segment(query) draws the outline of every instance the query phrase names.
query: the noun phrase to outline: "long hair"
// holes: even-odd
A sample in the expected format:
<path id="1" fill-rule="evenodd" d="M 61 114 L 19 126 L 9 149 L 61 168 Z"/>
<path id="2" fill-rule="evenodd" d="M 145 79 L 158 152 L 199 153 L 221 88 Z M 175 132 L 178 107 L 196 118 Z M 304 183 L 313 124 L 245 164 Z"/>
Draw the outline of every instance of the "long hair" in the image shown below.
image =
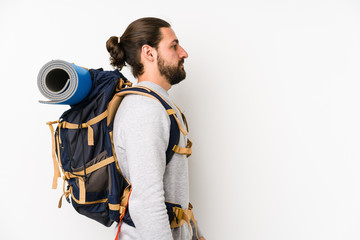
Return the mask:
<path id="1" fill-rule="evenodd" d="M 123 34 L 120 38 L 120 42 L 118 37 L 114 36 L 111 37 L 107 40 L 106 45 L 107 50 L 110 54 L 110 64 L 114 67 L 120 70 L 127 64 L 131 66 L 132 72 L 135 78 L 143 74 L 144 68 L 143 64 L 140 61 L 140 55 L 142 46 L 146 44 L 157 49 L 158 45 L 162 38 L 160 28 L 165 27 L 172 27 L 169 23 L 161 19 L 157 18 L 148 17 L 136 20 L 129 25 Z"/>

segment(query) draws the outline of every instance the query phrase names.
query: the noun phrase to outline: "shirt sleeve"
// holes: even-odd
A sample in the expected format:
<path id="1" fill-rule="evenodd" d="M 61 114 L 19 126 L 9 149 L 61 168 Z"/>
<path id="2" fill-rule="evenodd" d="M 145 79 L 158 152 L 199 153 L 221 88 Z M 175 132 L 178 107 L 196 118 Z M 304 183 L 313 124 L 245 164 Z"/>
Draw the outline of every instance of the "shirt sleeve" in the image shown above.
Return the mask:
<path id="1" fill-rule="evenodd" d="M 140 101 L 133 101 L 131 111 L 126 112 L 126 118 L 125 127 L 122 128 L 126 154 L 129 170 L 130 181 L 132 185 L 132 191 L 129 203 L 129 212 L 137 230 L 142 239 L 149 239 L 166 240 L 173 239 L 166 209 L 164 193 L 164 185 L 163 181 L 166 165 L 166 150 L 168 145 L 170 130 L 170 120 L 163 106 L 156 100 L 142 96 L 128 96 Z"/>

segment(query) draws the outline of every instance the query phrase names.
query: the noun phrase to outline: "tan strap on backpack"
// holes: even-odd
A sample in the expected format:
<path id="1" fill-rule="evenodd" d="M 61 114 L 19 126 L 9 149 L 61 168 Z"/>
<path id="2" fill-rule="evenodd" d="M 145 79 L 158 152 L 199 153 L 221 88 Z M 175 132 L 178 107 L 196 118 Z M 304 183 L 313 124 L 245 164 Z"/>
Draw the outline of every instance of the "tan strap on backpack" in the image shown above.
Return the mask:
<path id="1" fill-rule="evenodd" d="M 55 140 L 54 129 L 52 125 L 60 122 L 58 121 L 55 121 L 51 122 L 47 122 L 47 126 L 48 124 L 51 132 L 52 138 L 52 154 L 54 170 L 54 173 L 52 185 L 52 189 L 56 189 L 57 187 L 57 179 L 61 177 L 61 175 L 58 162 L 56 157 L 55 148 L 56 150 L 55 144 Z"/>
<path id="2" fill-rule="evenodd" d="M 88 128 L 88 144 L 89 146 L 93 146 L 94 144 L 94 133 L 92 128 L 91 125 L 95 124 L 106 118 L 108 116 L 108 112 L 106 109 L 104 112 L 91 119 L 87 122 L 86 123 L 82 123 L 81 125 L 68 122 L 64 121 L 62 123 L 62 128 L 72 129 L 87 128 Z"/>
<path id="3" fill-rule="evenodd" d="M 193 207 L 190 202 L 189 204 L 189 208 L 188 209 L 184 209 L 176 207 L 173 207 L 173 212 L 174 212 L 176 217 L 173 220 L 170 225 L 171 228 L 176 228 L 181 226 L 187 223 L 191 233 L 192 236 L 193 234 L 193 233 L 190 221 L 192 221 L 194 225 L 195 229 L 196 239 L 199 239 L 196 222 L 193 212 Z"/>
<path id="4" fill-rule="evenodd" d="M 185 148 L 181 148 L 177 145 L 174 146 L 172 150 L 177 153 L 180 154 L 187 155 L 187 157 L 191 156 L 192 152 L 191 146 L 192 148 L 192 143 L 188 138 L 187 140 L 187 144 Z"/>

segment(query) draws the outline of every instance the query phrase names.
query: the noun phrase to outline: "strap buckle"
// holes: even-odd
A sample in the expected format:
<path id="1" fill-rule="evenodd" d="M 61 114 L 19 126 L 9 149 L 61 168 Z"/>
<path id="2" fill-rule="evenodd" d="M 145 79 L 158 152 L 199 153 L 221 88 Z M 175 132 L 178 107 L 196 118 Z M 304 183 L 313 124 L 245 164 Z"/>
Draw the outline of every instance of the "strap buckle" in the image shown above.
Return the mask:
<path id="1" fill-rule="evenodd" d="M 183 219 L 183 216 L 184 212 L 182 208 L 177 207 L 173 207 L 174 216 L 177 224 L 178 223 Z"/>

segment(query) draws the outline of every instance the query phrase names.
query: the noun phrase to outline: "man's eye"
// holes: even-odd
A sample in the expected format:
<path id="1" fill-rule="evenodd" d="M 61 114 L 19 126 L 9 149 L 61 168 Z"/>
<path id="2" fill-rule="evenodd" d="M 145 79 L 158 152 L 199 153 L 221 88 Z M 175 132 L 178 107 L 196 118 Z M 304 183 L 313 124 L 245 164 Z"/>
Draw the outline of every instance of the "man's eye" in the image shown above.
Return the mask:
<path id="1" fill-rule="evenodd" d="M 175 49 L 177 49 L 177 45 L 175 45 L 171 46 Z"/>

